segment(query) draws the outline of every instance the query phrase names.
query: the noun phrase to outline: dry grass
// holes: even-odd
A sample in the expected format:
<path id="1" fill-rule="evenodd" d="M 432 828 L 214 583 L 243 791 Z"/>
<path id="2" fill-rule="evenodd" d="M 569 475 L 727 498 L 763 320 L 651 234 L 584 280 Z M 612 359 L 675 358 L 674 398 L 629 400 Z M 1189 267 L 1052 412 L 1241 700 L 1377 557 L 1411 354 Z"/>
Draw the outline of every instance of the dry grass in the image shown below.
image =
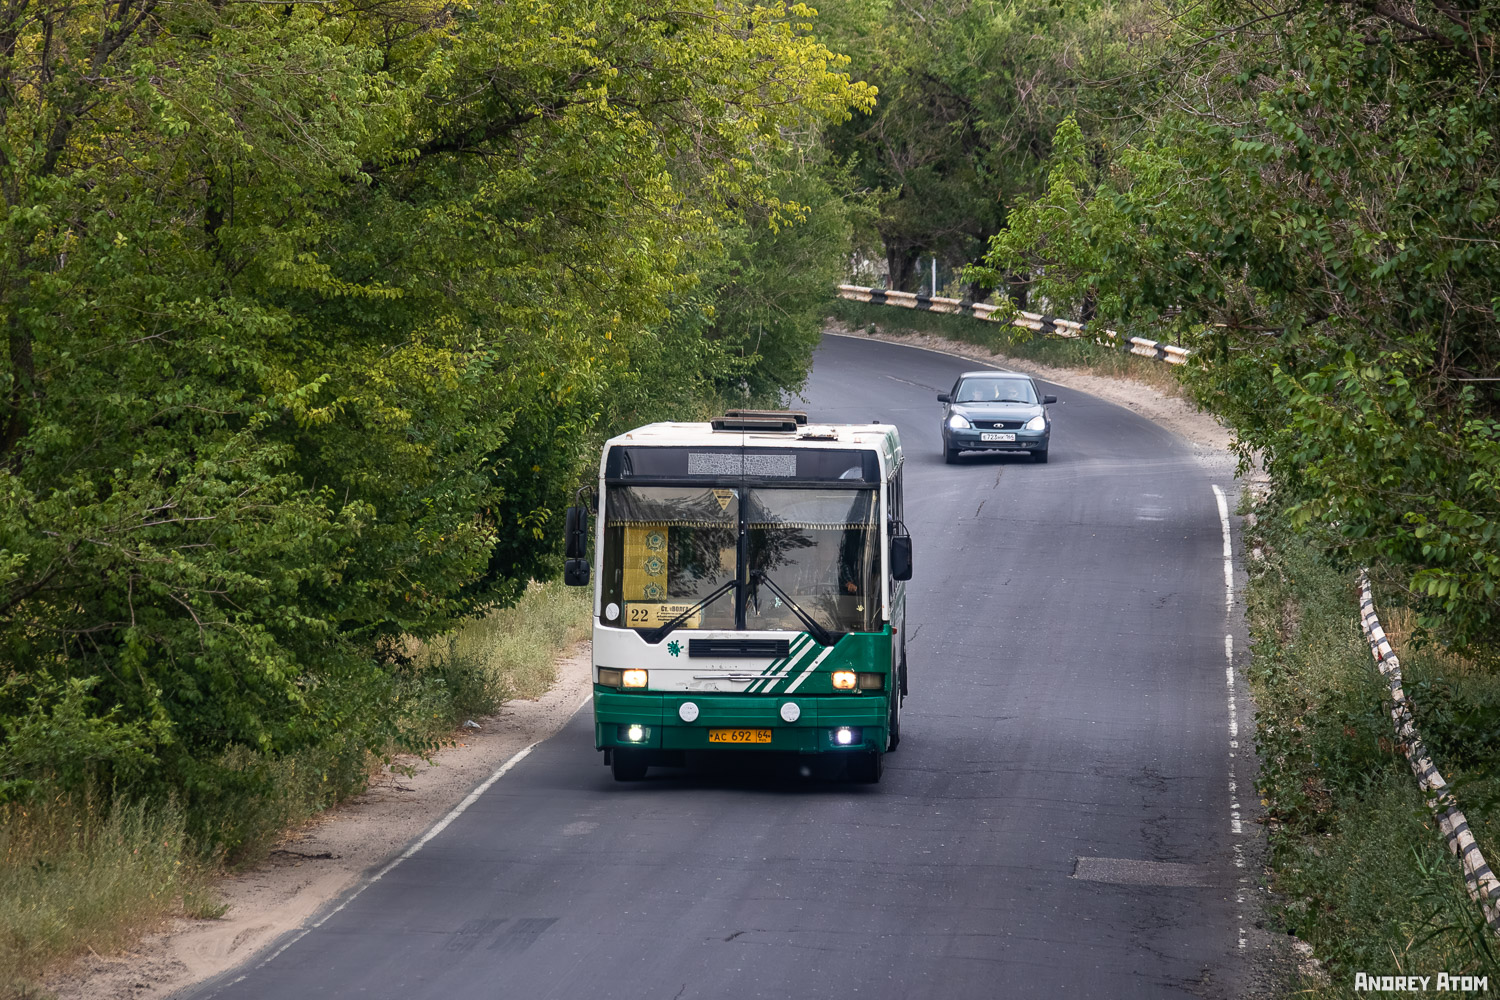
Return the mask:
<path id="1" fill-rule="evenodd" d="M 1411 657 L 1416 656 L 1422 660 L 1429 671 L 1446 676 L 1464 677 L 1491 676 L 1492 672 L 1476 661 L 1454 652 L 1429 637 L 1419 646 L 1413 642 L 1413 636 L 1419 632 L 1416 613 L 1408 607 L 1380 607 L 1379 615 L 1389 641 L 1404 663 Z"/>
<path id="2" fill-rule="evenodd" d="M 204 884 L 185 843 L 183 813 L 174 806 L 150 808 L 143 804 L 119 804 L 107 809 L 91 796 L 78 800 L 58 800 L 0 806 L 0 997 L 36 996 L 33 981 L 52 963 L 88 950 L 106 952 L 117 949 L 169 915 L 186 911 L 199 916 L 216 916 L 223 912 Z"/>
<path id="3" fill-rule="evenodd" d="M 556 581 L 544 584 L 532 583 L 515 606 L 498 610 L 471 622 L 447 638 L 427 644 L 418 656 L 431 664 L 460 662 L 477 666 L 499 698 L 537 698 L 546 692 L 555 680 L 558 653 L 587 636 L 591 611 L 591 588 L 568 588 Z"/>

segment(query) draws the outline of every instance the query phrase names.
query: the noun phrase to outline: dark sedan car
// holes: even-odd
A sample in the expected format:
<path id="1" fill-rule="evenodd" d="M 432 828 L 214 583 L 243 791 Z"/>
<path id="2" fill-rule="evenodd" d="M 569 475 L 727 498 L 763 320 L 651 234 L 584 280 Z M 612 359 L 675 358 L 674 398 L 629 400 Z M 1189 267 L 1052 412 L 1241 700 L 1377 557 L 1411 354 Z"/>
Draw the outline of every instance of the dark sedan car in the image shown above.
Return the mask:
<path id="1" fill-rule="evenodd" d="M 1040 464 L 1048 460 L 1050 440 L 1050 421 L 1044 405 L 1056 402 L 1056 396 L 1039 394 L 1031 377 L 1017 373 L 997 371 L 980 371 L 961 374 L 950 393 L 938 394 L 937 399 L 945 404 L 941 428 L 945 461 L 954 464 L 960 451 L 998 450 L 1027 452 Z"/>

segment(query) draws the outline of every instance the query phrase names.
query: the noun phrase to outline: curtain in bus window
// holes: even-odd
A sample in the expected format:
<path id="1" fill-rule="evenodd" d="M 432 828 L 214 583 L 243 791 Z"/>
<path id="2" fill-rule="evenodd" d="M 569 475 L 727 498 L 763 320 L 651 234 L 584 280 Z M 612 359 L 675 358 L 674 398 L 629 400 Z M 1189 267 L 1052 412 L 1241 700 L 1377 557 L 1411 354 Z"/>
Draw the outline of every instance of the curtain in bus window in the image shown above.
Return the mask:
<path id="1" fill-rule="evenodd" d="M 699 600 L 734 575 L 739 511 L 737 491 L 733 489 L 611 486 L 607 494 L 603 585 L 606 598 L 625 605 L 625 623 L 637 628 L 657 625 Z M 684 627 L 733 627 L 733 600 L 724 598 Z"/>

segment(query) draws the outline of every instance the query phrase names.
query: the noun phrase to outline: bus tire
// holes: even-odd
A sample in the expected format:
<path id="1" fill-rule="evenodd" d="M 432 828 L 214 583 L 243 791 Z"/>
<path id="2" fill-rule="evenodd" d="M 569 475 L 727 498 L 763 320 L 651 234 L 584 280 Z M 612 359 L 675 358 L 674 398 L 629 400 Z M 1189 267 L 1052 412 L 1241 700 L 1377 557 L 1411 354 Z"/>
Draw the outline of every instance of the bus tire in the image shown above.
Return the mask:
<path id="1" fill-rule="evenodd" d="M 637 752 L 619 749 L 614 749 L 611 754 L 611 770 L 615 781 L 636 781 L 641 780 L 647 775 L 648 765 L 644 758 Z"/>
<path id="2" fill-rule="evenodd" d="M 847 763 L 847 774 L 854 781 L 862 783 L 876 783 L 880 781 L 883 769 L 883 754 L 877 751 L 870 751 L 862 753 L 851 755 Z"/>
<path id="3" fill-rule="evenodd" d="M 901 697 L 899 692 L 892 694 L 888 720 L 888 739 L 887 752 L 893 752 L 899 747 L 901 740 Z"/>

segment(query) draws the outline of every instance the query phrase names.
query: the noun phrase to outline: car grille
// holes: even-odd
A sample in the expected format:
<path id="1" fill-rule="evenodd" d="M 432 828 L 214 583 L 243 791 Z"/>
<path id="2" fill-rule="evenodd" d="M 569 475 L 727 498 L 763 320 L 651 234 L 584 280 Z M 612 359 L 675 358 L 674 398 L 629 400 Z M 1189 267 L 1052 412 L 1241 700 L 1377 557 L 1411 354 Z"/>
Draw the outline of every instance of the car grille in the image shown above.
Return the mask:
<path id="1" fill-rule="evenodd" d="M 986 421 L 976 420 L 972 422 L 972 426 L 979 429 L 1008 430 L 1017 430 L 1022 428 L 1025 422 L 1021 420 L 1006 420 Z"/>

